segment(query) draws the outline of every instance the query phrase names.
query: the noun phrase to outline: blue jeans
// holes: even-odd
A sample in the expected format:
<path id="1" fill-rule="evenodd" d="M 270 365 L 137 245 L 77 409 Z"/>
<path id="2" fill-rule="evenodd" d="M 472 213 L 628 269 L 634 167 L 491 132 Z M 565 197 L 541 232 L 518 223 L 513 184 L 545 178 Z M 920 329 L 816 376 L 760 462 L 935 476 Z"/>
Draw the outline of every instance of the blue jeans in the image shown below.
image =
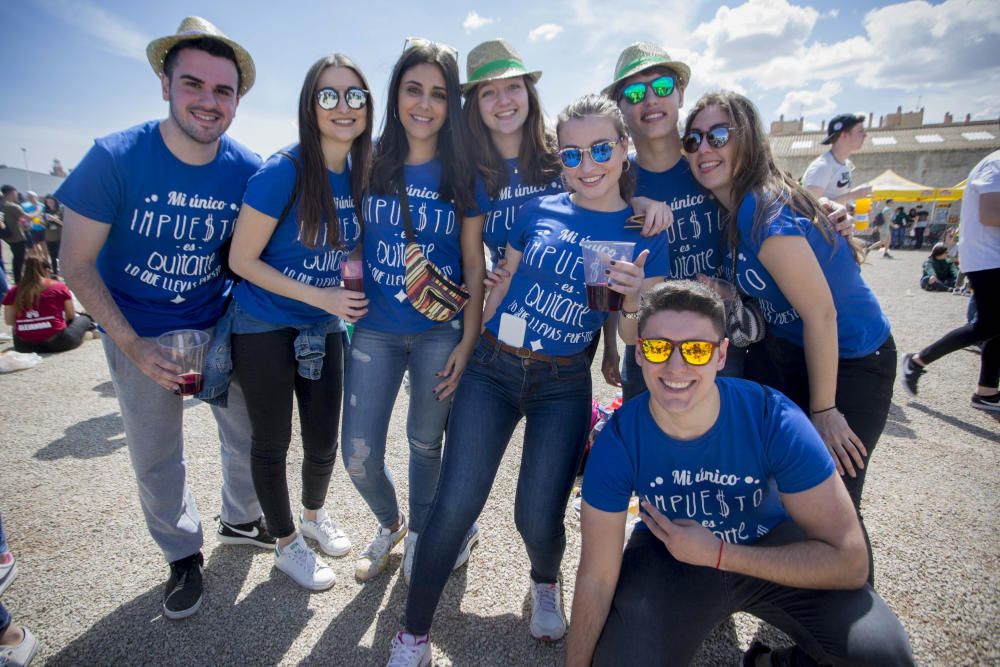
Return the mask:
<path id="1" fill-rule="evenodd" d="M 591 412 L 591 367 L 585 351 L 567 358 L 568 364 L 524 360 L 481 338 L 458 388 L 448 427 L 448 444 L 445 449 L 441 477 L 431 512 L 417 545 L 406 610 L 406 629 L 416 634 L 427 634 L 440 596 L 468 530 L 483 509 L 514 428 L 523 416 L 526 421 L 520 469 L 514 506 L 516 526 L 526 546 L 535 583 L 556 583 L 565 547 L 564 517 L 567 502 L 583 453 Z"/>
<path id="2" fill-rule="evenodd" d="M 442 380 L 437 375 L 462 337 L 462 323 L 460 318 L 417 334 L 409 335 L 374 331 L 357 326 L 352 336 L 345 372 L 343 432 L 341 449 L 344 463 L 350 478 L 383 527 L 392 527 L 401 515 L 391 475 L 385 465 L 385 451 L 389 421 L 405 370 L 409 370 L 410 396 L 407 423 L 407 436 L 410 451 L 409 468 L 410 529 L 420 533 L 430 508 L 441 467 L 442 438 L 452 400 L 439 401 L 431 390 Z"/>
<path id="3" fill-rule="evenodd" d="M 897 228 L 893 227 L 891 235 L 891 247 L 900 249 L 904 248 L 906 240 L 906 227 L 901 227 Z"/>

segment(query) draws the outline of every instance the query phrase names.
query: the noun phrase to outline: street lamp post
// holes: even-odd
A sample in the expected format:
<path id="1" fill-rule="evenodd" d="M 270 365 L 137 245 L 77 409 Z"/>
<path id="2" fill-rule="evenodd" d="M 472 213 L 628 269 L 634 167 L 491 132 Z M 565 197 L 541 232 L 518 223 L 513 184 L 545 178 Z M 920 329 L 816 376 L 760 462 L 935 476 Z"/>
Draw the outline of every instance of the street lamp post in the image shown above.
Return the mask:
<path id="1" fill-rule="evenodd" d="M 28 163 L 28 159 L 27 148 L 21 147 L 20 149 L 23 153 L 25 168 L 25 173 L 27 184 L 27 190 L 31 190 L 31 183 L 30 172 Z"/>

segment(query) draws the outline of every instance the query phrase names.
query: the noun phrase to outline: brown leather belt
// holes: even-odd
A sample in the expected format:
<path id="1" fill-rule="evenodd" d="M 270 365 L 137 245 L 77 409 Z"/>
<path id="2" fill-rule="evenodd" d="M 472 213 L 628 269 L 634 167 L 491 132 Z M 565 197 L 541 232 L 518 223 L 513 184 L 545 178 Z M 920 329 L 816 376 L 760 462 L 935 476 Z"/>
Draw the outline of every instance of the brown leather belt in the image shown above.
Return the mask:
<path id="1" fill-rule="evenodd" d="M 548 355 L 539 353 L 526 348 L 519 348 L 508 345 L 499 340 L 490 330 L 486 329 L 481 336 L 491 343 L 498 345 L 500 349 L 522 359 L 527 359 L 547 363 L 553 363 L 564 366 L 572 364 L 572 358 L 570 357 Z"/>

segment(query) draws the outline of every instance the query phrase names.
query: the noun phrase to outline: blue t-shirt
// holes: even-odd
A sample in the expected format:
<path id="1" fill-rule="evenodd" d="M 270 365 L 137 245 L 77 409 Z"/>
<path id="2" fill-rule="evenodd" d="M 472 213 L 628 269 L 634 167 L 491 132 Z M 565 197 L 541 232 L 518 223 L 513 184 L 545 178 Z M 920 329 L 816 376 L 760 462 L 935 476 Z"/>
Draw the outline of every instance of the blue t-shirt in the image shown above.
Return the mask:
<path id="1" fill-rule="evenodd" d="M 651 250 L 644 267 L 647 276 L 669 276 L 669 249 L 663 233 L 644 239 L 636 229 L 625 229 L 625 221 L 632 213 L 630 206 L 615 212 L 596 212 L 576 206 L 567 192 L 533 199 L 522 205 L 508 239 L 510 246 L 523 254 L 505 297 L 486 326 L 497 338 L 511 346 L 530 349 L 547 355 L 568 356 L 584 350 L 607 317 L 608 313 L 591 311 L 588 307 L 581 242 L 589 240 L 635 242 L 634 258 L 646 249 Z"/>
<path id="2" fill-rule="evenodd" d="M 366 295 L 370 299 L 367 315 L 358 322 L 359 327 L 379 331 L 410 335 L 426 331 L 440 323 L 427 318 L 412 307 L 405 292 L 405 259 L 406 235 L 397 194 L 369 195 L 364 204 L 365 229 L 363 245 Z M 406 185 L 412 224 L 417 242 L 426 258 L 437 266 L 443 274 L 460 285 L 463 281 L 462 272 L 460 234 L 461 216 L 457 215 L 454 205 L 440 197 L 441 159 L 436 158 L 419 165 L 404 165 L 403 178 Z M 478 210 L 467 211 L 467 217 L 479 215 L 479 211 L 488 209 L 488 201 L 477 196 Z"/>
<path id="3" fill-rule="evenodd" d="M 739 250 L 736 282 L 742 291 L 755 299 L 772 334 L 804 348 L 802 320 L 758 258 L 761 246 L 766 239 L 773 236 L 803 236 L 810 245 L 829 286 L 837 313 L 839 357 L 847 359 L 860 358 L 871 354 L 884 343 L 890 332 L 890 325 L 882 310 L 876 297 L 863 278 L 847 240 L 839 234 L 834 234 L 834 244 L 829 243 L 818 229 L 806 219 L 795 215 L 786 205 L 758 238 L 752 232 L 757 200 L 753 194 L 747 194 L 738 211 Z"/>
<path id="4" fill-rule="evenodd" d="M 715 276 L 725 254 L 720 226 L 721 213 L 717 204 L 695 180 L 688 161 L 682 158 L 675 166 L 663 172 L 652 172 L 640 167 L 633 156 L 632 168 L 636 170 L 637 183 L 635 195 L 665 202 L 670 206 L 674 217 L 674 223 L 665 232 L 670 248 L 671 259 L 670 276 L 675 279 L 694 279 L 697 273 Z"/>
<path id="5" fill-rule="evenodd" d="M 582 488 L 583 498 L 593 507 L 606 512 L 626 512 L 632 492 L 645 499 L 670 519 L 696 520 L 728 543 L 752 544 L 789 518 L 780 501 L 779 492 L 789 494 L 811 489 L 828 479 L 835 471 L 834 463 L 816 430 L 801 410 L 777 390 L 741 379 L 716 378 L 722 404 L 717 421 L 705 434 L 690 440 L 675 440 L 661 430 L 651 414 L 648 394 L 622 405 L 598 436 L 589 455 Z"/>
<path id="6" fill-rule="evenodd" d="M 498 196 L 490 200 L 490 210 L 484 214 L 483 233 L 483 241 L 490 252 L 494 263 L 504 257 L 509 233 L 512 228 L 522 204 L 536 197 L 559 193 L 564 191 L 561 180 L 557 178 L 544 186 L 534 186 L 524 184 L 517 158 L 506 159 L 506 165 L 508 185 L 500 189 Z"/>
<path id="7" fill-rule="evenodd" d="M 314 249 L 299 241 L 298 203 L 293 204 L 284 220 L 280 221 L 260 256 L 265 263 L 299 282 L 322 288 L 336 286 L 341 283 L 340 264 L 356 245 L 360 232 L 352 198 L 349 169 L 341 173 L 327 172 L 339 219 L 341 242 L 336 249 L 326 243 L 326 225 L 322 226 L 319 241 Z M 234 288 L 234 297 L 242 309 L 253 317 L 266 322 L 287 326 L 315 324 L 336 317 L 325 311 L 300 301 L 273 293 L 245 279 Z M 295 166 L 288 157 L 275 153 L 248 182 L 244 202 L 261 213 L 277 219 L 287 204 L 295 183 Z M 297 145 L 289 153 L 301 161 Z"/>
<path id="8" fill-rule="evenodd" d="M 183 163 L 168 150 L 159 130 L 159 121 L 151 121 L 99 139 L 56 192 L 57 199 L 81 215 L 110 225 L 109 235 L 97 259 L 97 270 L 124 317 L 140 336 L 154 336 L 177 328 L 210 328 L 221 315 L 230 285 L 220 265 L 219 248 L 231 236 L 247 181 L 260 166 L 260 157 L 224 134 L 214 161 L 197 167 Z"/>

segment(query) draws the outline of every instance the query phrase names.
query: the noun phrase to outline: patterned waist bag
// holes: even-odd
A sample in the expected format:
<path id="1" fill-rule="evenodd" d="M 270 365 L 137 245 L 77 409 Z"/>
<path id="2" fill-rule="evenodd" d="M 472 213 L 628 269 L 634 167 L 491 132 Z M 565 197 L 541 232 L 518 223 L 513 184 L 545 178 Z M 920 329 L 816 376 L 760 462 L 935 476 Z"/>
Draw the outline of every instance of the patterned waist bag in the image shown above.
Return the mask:
<path id="1" fill-rule="evenodd" d="M 426 258 L 417 243 L 411 220 L 405 187 L 401 182 L 398 192 L 407 240 L 404 257 L 405 267 L 405 289 L 410 304 L 419 312 L 432 321 L 443 322 L 453 319 L 464 307 L 470 297 L 469 293 L 460 285 L 451 280 L 432 262 Z"/>

